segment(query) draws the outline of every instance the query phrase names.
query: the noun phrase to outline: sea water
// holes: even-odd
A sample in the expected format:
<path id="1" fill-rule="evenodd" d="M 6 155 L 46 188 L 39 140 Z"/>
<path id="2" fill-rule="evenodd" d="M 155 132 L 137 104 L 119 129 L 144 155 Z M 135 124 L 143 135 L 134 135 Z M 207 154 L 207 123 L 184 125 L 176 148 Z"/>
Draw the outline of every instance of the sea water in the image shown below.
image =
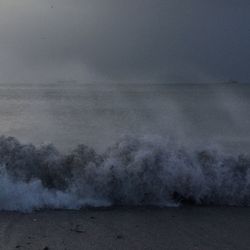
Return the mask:
<path id="1" fill-rule="evenodd" d="M 8 210 L 29 211 L 33 209 L 48 208 L 80 208 L 85 206 L 138 205 L 174 206 L 182 203 L 248 206 L 250 205 L 250 159 L 249 154 L 250 142 L 249 138 L 250 112 L 250 86 L 245 84 L 178 84 L 174 85 L 138 84 L 67 84 L 0 84 L 0 91 L 0 167 L 0 210 Z"/>

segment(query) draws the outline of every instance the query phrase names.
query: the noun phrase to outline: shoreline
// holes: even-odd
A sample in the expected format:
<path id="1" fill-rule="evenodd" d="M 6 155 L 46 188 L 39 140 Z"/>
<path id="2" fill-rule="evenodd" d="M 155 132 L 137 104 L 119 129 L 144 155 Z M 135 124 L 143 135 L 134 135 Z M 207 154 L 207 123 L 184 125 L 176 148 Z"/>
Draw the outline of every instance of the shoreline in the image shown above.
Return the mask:
<path id="1" fill-rule="evenodd" d="M 144 207 L 133 208 L 129 207 L 95 208 L 88 208 L 77 211 L 75 210 L 45 210 L 32 212 L 27 214 L 18 212 L 0 212 L 0 248 L 5 250 L 14 249 L 41 250 L 45 249 L 54 250 L 107 249 L 165 249 L 176 250 L 183 249 L 187 250 L 195 249 L 210 250 L 214 249 L 227 250 L 245 250 L 249 249 L 250 241 L 249 233 L 250 229 L 250 208 L 246 207 L 222 207 L 190 206 L 183 206 L 176 208 L 166 208 Z"/>

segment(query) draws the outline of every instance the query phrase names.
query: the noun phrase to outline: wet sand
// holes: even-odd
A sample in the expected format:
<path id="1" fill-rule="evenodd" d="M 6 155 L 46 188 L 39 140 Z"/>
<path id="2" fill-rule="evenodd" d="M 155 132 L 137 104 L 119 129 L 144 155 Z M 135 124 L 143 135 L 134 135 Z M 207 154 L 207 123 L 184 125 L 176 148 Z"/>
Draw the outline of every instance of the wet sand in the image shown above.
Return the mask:
<path id="1" fill-rule="evenodd" d="M 250 249 L 250 208 L 208 207 L 191 207 L 161 209 L 147 208 L 117 208 L 96 210 L 90 209 L 79 211 L 44 211 L 27 214 L 8 212 L 0 212 L 0 250 L 7 250 L 12 249 L 43 250 L 113 249 L 162 249 L 177 250 L 182 249 L 189 250 L 210 250 L 214 249 L 223 250 L 237 250 Z"/>

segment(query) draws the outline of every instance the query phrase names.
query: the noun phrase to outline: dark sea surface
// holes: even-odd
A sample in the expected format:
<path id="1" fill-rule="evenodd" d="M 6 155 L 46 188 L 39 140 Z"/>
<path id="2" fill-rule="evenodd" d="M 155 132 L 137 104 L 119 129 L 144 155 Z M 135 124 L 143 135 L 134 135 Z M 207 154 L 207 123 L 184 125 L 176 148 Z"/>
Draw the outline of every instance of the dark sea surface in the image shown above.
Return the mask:
<path id="1" fill-rule="evenodd" d="M 134 136 L 150 136 L 171 137 L 185 145 L 197 147 L 217 146 L 227 150 L 247 153 L 250 148 L 250 85 L 246 84 L 121 84 L 93 84 L 60 83 L 56 84 L 0 84 L 0 134 L 15 137 L 25 143 L 33 143 L 38 145 L 44 143 L 53 143 L 62 151 L 70 149 L 81 143 L 93 147 L 98 151 L 103 151 L 120 137 L 127 134 Z"/>

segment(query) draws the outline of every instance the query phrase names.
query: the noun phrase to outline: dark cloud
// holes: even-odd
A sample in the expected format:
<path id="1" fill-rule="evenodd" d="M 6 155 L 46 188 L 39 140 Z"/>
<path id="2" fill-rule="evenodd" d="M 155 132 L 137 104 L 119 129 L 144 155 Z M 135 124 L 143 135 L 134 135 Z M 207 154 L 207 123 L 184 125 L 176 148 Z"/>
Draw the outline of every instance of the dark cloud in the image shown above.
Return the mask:
<path id="1" fill-rule="evenodd" d="M 205 0 L 201 1 L 195 0 L 185 1 L 175 0 L 135 0 L 131 1 L 119 0 L 67 0 L 25 0 L 21 1 L 13 0 L 9 1 L 0 0 L 0 51 L 1 55 L 0 64 L 0 81 L 36 80 L 41 81 L 53 81 L 57 79 L 76 79 L 80 81 L 153 81 L 157 82 L 176 81 L 211 81 L 233 79 L 244 81 L 250 81 L 250 48 L 250 2 L 243 0 L 213 1 Z"/>

